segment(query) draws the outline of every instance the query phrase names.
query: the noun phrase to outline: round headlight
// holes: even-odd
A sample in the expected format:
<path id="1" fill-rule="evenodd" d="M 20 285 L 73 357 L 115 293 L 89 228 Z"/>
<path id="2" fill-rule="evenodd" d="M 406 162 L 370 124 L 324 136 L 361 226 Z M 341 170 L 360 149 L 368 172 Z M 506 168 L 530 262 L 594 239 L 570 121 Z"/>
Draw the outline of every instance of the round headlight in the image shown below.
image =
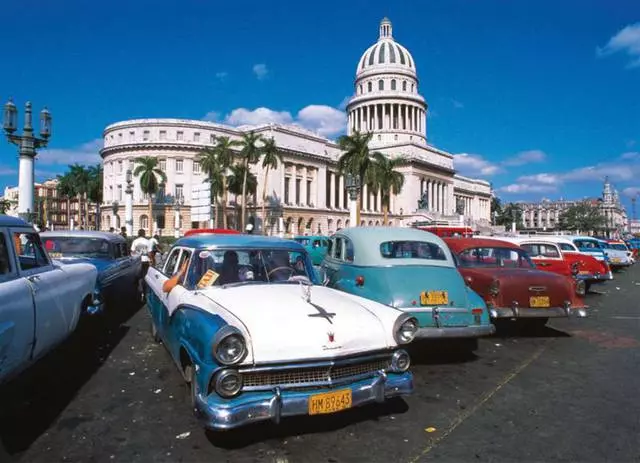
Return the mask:
<path id="1" fill-rule="evenodd" d="M 399 351 L 394 352 L 391 359 L 391 367 L 393 371 L 398 372 L 404 372 L 408 370 L 410 366 L 410 359 L 409 355 L 406 351 L 402 350 L 397 350 Z"/>
<path id="2" fill-rule="evenodd" d="M 581 280 L 576 283 L 576 294 L 580 296 L 584 296 L 586 293 L 586 285 L 585 281 Z"/>
<path id="3" fill-rule="evenodd" d="M 215 381 L 215 391 L 222 397 L 231 397 L 236 395 L 242 390 L 242 376 L 238 371 L 232 370 L 222 370 L 216 374 Z"/>
<path id="4" fill-rule="evenodd" d="M 414 339 L 418 329 L 418 323 L 416 318 L 406 315 L 400 317 L 396 322 L 394 333 L 394 338 L 398 344 L 406 344 L 410 342 Z"/>
<path id="5" fill-rule="evenodd" d="M 214 339 L 212 347 L 212 352 L 215 359 L 220 363 L 224 365 L 228 365 L 235 364 L 243 360 L 247 352 L 245 340 L 241 333 L 235 328 L 230 326 L 226 326 L 217 333 Z"/>

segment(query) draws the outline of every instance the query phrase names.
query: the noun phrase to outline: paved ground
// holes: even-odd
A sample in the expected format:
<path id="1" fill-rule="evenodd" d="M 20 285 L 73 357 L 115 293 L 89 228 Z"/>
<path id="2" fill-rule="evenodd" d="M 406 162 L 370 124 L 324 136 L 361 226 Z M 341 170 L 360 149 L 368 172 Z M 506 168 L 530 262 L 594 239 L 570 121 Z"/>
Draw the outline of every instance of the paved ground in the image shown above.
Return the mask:
<path id="1" fill-rule="evenodd" d="M 326 417 L 287 420 L 279 427 L 267 424 L 218 435 L 204 432 L 191 414 L 182 380 L 164 348 L 150 340 L 146 310 L 125 312 L 119 320 L 104 321 L 102 326 L 84 326 L 75 337 L 23 378 L 0 391 L 0 437 L 5 453 L 0 449 L 0 461 L 41 462 L 133 462 L 266 461 L 312 462 L 519 461 L 640 461 L 640 265 L 599 289 L 605 294 L 590 294 L 591 317 L 587 320 L 557 321 L 538 333 L 526 337 L 504 334 L 481 341 L 475 356 L 445 353 L 446 345 L 414 345 L 416 394 L 408 398 Z"/>

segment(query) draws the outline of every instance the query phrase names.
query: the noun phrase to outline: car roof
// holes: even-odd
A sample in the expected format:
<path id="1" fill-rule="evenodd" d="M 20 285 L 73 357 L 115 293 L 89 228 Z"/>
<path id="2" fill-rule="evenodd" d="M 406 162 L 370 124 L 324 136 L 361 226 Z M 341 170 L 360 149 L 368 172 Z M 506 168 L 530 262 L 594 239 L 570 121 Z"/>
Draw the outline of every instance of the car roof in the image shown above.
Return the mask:
<path id="1" fill-rule="evenodd" d="M 354 264 L 367 266 L 412 265 L 430 265 L 446 267 L 454 266 L 453 259 L 448 248 L 443 240 L 435 234 L 414 228 L 402 227 L 349 227 L 336 232 L 331 238 L 345 237 L 350 240 L 354 249 Z M 441 247 L 447 257 L 446 261 L 409 258 L 395 258 L 391 259 L 382 257 L 379 244 L 391 241 L 418 241 L 436 244 Z"/>
<path id="2" fill-rule="evenodd" d="M 175 242 L 174 246 L 179 246 L 193 248 L 209 248 L 213 247 L 228 248 L 240 248 L 244 247 L 249 248 L 258 248 L 293 249 L 299 251 L 305 250 L 302 245 L 294 241 L 275 237 L 255 235 L 235 234 L 194 234 L 194 235 L 182 237 Z"/>
<path id="3" fill-rule="evenodd" d="M 512 242 L 501 239 L 502 237 L 493 238 L 489 237 L 472 238 L 458 237 L 448 237 L 443 239 L 449 247 L 456 252 L 459 252 L 466 249 L 478 247 L 494 247 L 498 246 L 514 249 L 520 249 L 518 245 Z"/>
<path id="4" fill-rule="evenodd" d="M 301 239 L 317 239 L 315 238 L 322 239 L 328 239 L 329 237 L 321 235 L 297 235 L 293 237 L 294 240 Z"/>
<path id="5" fill-rule="evenodd" d="M 49 231 L 40 233 L 40 236 L 44 238 L 48 237 L 50 238 L 59 237 L 82 238 L 95 238 L 104 239 L 110 241 L 126 242 L 126 239 L 120 235 L 115 233 L 98 231 L 80 230 L 61 230 L 57 231 Z"/>
<path id="6" fill-rule="evenodd" d="M 6 215 L 0 213 L 0 226 L 17 226 L 33 228 L 32 225 L 20 218 Z"/>

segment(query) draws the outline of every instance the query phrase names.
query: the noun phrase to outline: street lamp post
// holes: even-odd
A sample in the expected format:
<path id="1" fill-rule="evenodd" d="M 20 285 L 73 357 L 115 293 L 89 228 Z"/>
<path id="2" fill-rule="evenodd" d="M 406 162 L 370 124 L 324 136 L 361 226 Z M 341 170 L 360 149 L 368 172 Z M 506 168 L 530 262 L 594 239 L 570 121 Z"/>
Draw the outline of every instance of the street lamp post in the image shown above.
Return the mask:
<path id="1" fill-rule="evenodd" d="M 517 209 L 514 207 L 513 206 L 511 210 L 512 216 L 512 233 L 516 234 L 516 227 L 517 213 Z"/>
<path id="2" fill-rule="evenodd" d="M 175 199 L 174 206 L 174 219 L 175 235 L 174 233 L 175 238 L 180 238 L 180 209 L 184 203 L 184 199 L 182 194 Z"/>
<path id="3" fill-rule="evenodd" d="M 111 221 L 111 227 L 115 230 L 117 230 L 117 221 L 119 205 L 118 201 L 113 201 L 112 206 L 112 213 L 113 213 Z"/>
<path id="4" fill-rule="evenodd" d="M 9 142 L 19 147 L 19 186 L 18 213 L 24 220 L 32 221 L 31 213 L 34 209 L 34 160 L 37 154 L 37 149 L 47 145 L 51 132 L 51 115 L 46 107 L 40 112 L 40 137 L 34 136 L 32 121 L 32 105 L 28 101 L 25 106 L 25 116 L 22 136 L 14 134 L 17 129 L 17 118 L 18 112 L 14 103 L 10 100 L 4 105 L 3 127 Z"/>
<path id="5" fill-rule="evenodd" d="M 359 176 L 348 173 L 345 179 L 345 186 L 348 192 L 349 196 L 350 222 L 351 226 L 359 226 L 359 218 L 360 214 L 357 206 L 357 202 L 359 191 L 361 186 L 361 182 Z"/>
<path id="6" fill-rule="evenodd" d="M 125 194 L 126 198 L 125 207 L 125 222 L 126 232 L 128 236 L 133 236 L 133 192 L 132 173 L 132 169 L 127 169 L 126 174 L 126 184 Z"/>

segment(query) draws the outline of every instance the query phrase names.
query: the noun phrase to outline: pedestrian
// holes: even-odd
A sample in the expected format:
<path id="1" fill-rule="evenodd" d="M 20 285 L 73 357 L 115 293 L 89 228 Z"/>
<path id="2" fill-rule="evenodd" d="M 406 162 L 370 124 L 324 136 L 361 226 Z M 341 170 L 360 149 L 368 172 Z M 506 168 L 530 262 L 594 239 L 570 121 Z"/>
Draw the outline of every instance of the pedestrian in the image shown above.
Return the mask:
<path id="1" fill-rule="evenodd" d="M 151 248 L 150 254 L 151 258 L 151 265 L 155 266 L 158 262 L 157 256 L 162 253 L 162 249 L 159 240 L 160 239 L 159 234 L 156 233 L 150 240 Z"/>
<path id="2" fill-rule="evenodd" d="M 138 233 L 138 237 L 132 242 L 131 250 L 132 256 L 139 256 L 142 264 L 141 279 L 144 279 L 150 265 L 150 254 L 152 246 L 150 240 L 146 238 L 146 233 L 144 229 L 140 229 Z"/>
<path id="3" fill-rule="evenodd" d="M 253 234 L 253 230 L 254 228 L 253 224 L 250 223 L 246 225 L 246 233 L 249 234 Z"/>
<path id="4" fill-rule="evenodd" d="M 110 233 L 115 233 L 115 229 L 114 227 L 110 227 L 109 230 Z"/>
<path id="5" fill-rule="evenodd" d="M 124 227 L 121 227 L 121 230 L 120 235 L 124 237 L 126 240 L 127 236 L 126 227 L 122 226 Z"/>

